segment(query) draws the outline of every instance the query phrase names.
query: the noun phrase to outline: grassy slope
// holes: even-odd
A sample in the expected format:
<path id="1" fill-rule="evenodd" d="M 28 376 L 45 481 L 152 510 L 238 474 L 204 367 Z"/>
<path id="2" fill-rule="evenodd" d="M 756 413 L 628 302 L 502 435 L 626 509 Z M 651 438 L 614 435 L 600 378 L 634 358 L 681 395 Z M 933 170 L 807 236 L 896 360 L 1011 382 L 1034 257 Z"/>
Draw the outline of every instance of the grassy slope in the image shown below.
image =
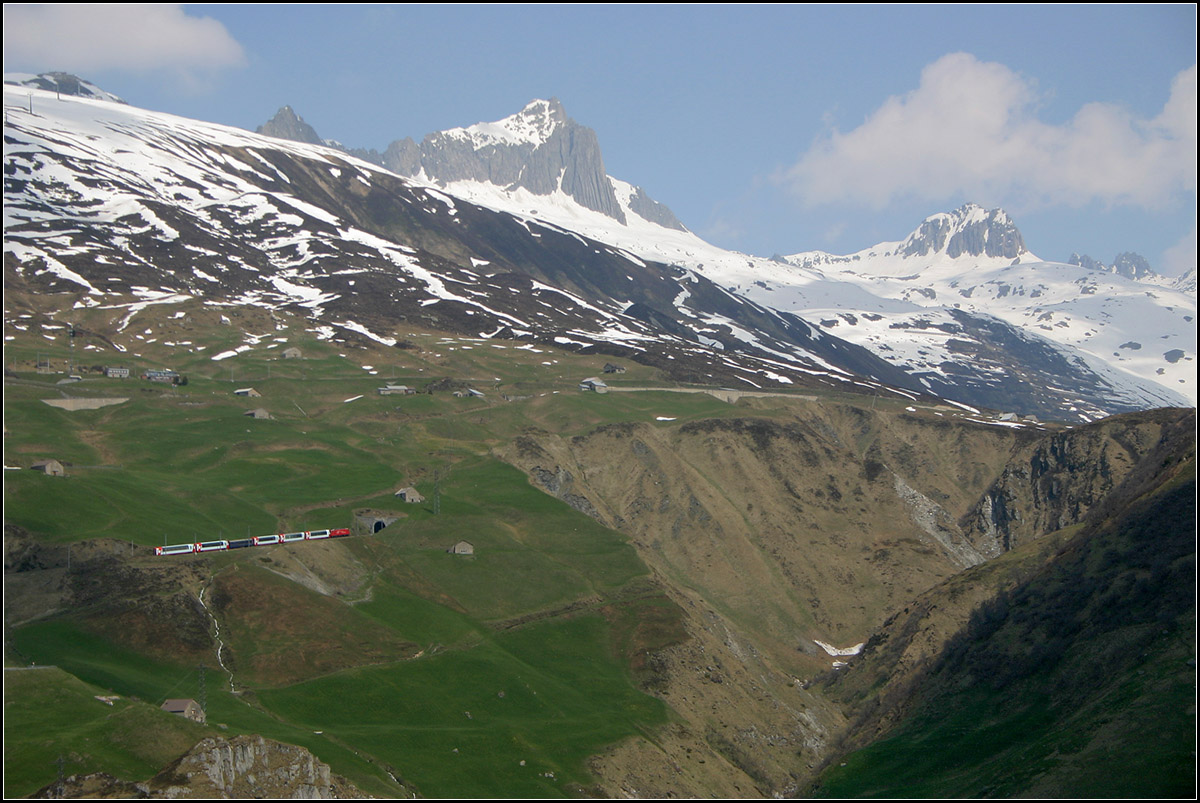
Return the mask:
<path id="1" fill-rule="evenodd" d="M 128 699 L 117 700 L 110 706 L 96 699 L 106 691 L 85 683 L 57 667 L 5 672 L 5 750 L 4 797 L 26 796 L 56 779 L 58 758 L 62 758 L 64 775 L 103 771 L 121 777 L 144 778 L 150 776 L 214 730 L 161 711 L 145 703 Z"/>
<path id="2" fill-rule="evenodd" d="M 402 517 L 379 534 L 328 544 L 251 550 L 195 560 L 212 576 L 213 596 L 239 695 L 209 660 L 209 722 L 306 746 L 369 793 L 393 797 L 403 792 L 389 772 L 427 796 L 549 795 L 573 792 L 588 782 L 582 760 L 623 736 L 650 732 L 669 715 L 661 704 L 635 690 L 636 655 L 680 637 L 678 614 L 652 587 L 642 564 L 624 538 L 530 487 L 524 475 L 490 455 L 530 427 L 569 438 L 611 423 L 638 422 L 670 428 L 684 421 L 746 415 L 746 411 L 702 395 L 654 393 L 579 394 L 576 380 L 597 373 L 605 358 L 411 332 L 421 350 L 349 349 L 283 331 L 306 350 L 304 361 L 273 361 L 262 348 L 218 363 L 205 356 L 238 345 L 235 328 L 215 327 L 207 352 L 187 355 L 147 346 L 133 367 L 173 366 L 190 376 L 188 386 L 176 389 L 91 378 L 66 388 L 74 396 L 128 396 L 129 402 L 95 411 L 62 412 L 40 403 L 63 392 L 51 378 L 24 372 L 6 387 L 7 465 L 53 456 L 72 462 L 66 479 L 6 471 L 6 518 L 47 542 L 73 542 L 105 536 L 143 545 L 349 524 L 353 511 L 365 508 Z M 24 625 L 7 642 L 23 656 L 58 665 L 95 686 L 150 701 L 197 694 L 194 662 L 150 658 L 123 645 L 120 630 L 102 629 L 81 613 Z M 380 397 L 373 390 L 387 380 L 417 386 L 446 375 L 486 392 L 487 399 L 455 399 L 448 394 Z M 962 477 L 938 464 L 931 472 L 948 477 L 944 497 L 959 502 L 987 466 L 959 466 Z M 752 400 L 757 417 L 785 419 L 793 414 L 784 404 Z M 411 482 L 428 498 L 422 505 L 403 505 L 391 493 Z M 6 734 L 39 727 L 37 710 L 6 720 Z M 661 385 L 648 370 L 634 365 L 617 383 Z M 53 748 L 79 751 L 79 736 L 67 729 L 51 737 Z M 327 594 L 319 594 L 264 570 L 325 582 Z M 445 553 L 460 538 L 476 544 L 472 559 Z M 241 416 L 247 408 L 268 408 L 275 420 L 256 421 Z M 902 467 L 922 457 L 899 452 L 879 457 Z M 257 387 L 263 398 L 237 399 L 233 387 Z M 498 400 L 499 391 L 529 398 L 507 404 Z M 434 478 L 441 492 L 439 513 L 434 515 Z M 53 779 L 53 766 L 40 768 L 44 784 Z M 221 591 L 237 602 L 220 607 Z"/>
<path id="3" fill-rule="evenodd" d="M 226 676 L 208 660 L 207 687 L 210 722 L 308 747 L 369 792 L 393 796 L 400 791 L 384 768 L 428 795 L 555 795 L 588 782 L 583 761 L 604 745 L 667 721 L 665 707 L 632 685 L 627 644 L 656 629 L 659 643 L 680 637 L 675 618 L 662 616 L 640 560 L 622 537 L 531 487 L 522 473 L 487 456 L 489 444 L 531 424 L 582 430 L 610 420 L 643 419 L 669 401 L 637 393 L 600 399 L 555 393 L 542 357 L 585 363 L 572 355 L 523 352 L 515 368 L 510 354 L 423 366 L 459 375 L 493 374 L 505 360 L 521 382 L 551 382 L 527 402 L 498 404 L 492 387 L 485 401 L 438 396 L 380 397 L 372 392 L 382 382 L 336 354 L 307 347 L 304 365 L 272 364 L 272 378 L 231 383 L 259 389 L 262 399 L 233 398 L 230 383 L 197 359 L 182 389 L 93 379 L 69 387 L 73 396 L 123 394 L 129 402 L 95 411 L 62 412 L 39 402 L 59 395 L 52 378 L 23 375 L 6 407 L 9 465 L 50 455 L 71 463 L 65 480 L 24 471 L 6 473 L 6 519 L 49 543 L 110 537 L 145 545 L 348 524 L 351 511 L 365 507 L 402 516 L 397 524 L 373 536 L 323 547 L 341 549 L 363 573 L 356 599 L 318 594 L 273 574 L 285 549 L 303 564 L 306 545 L 230 553 L 211 559 L 212 594 L 240 695 L 230 694 Z M 9 635 L 14 654 L 60 667 L 97 687 L 155 702 L 167 696 L 198 696 L 195 666 L 152 658 L 122 645 L 122 636 L 81 612 L 29 624 Z M 6 716 L 6 735 L 43 727 L 39 710 L 25 707 Z M 54 727 L 47 749 L 81 752 L 78 732 Z M 424 505 L 403 505 L 391 492 L 412 481 L 429 497 Z M 23 785 L 53 781 L 54 765 L 35 760 Z M 159 767 L 115 762 L 109 770 L 136 779 Z M 464 537 L 476 545 L 474 557 L 448 555 L 447 546 Z M 275 420 L 253 421 L 240 414 L 252 405 L 269 408 Z M 685 406 L 699 412 L 720 403 L 688 395 Z M 440 514 L 433 513 L 434 475 L 440 492 Z M 419 384 L 421 369 L 394 381 Z M 259 370 L 243 362 L 234 375 Z"/>
<path id="4" fill-rule="evenodd" d="M 1082 535 L 1030 581 L 982 606 L 916 691 L 914 710 L 886 737 L 849 756 L 824 774 L 816 794 L 831 797 L 1004 797 L 1010 796 L 1193 797 L 1195 793 L 1195 601 L 1194 462 L 1174 480 L 1118 517 Z"/>

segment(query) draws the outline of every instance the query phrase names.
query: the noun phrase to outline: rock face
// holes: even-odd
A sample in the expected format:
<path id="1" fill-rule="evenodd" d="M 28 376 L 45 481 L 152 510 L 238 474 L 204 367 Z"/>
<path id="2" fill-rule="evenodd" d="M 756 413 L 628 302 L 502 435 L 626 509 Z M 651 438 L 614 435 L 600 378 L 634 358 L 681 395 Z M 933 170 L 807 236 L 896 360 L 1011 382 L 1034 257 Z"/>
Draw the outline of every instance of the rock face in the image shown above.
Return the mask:
<path id="1" fill-rule="evenodd" d="M 1183 410 L 1166 408 L 1139 414 L 1115 416 L 1092 425 L 1054 435 L 1016 456 L 960 524 L 971 543 L 989 559 L 1032 539 L 1078 523 L 1127 479 L 1136 478 L 1163 460 L 1163 455 L 1180 449 L 1194 433 L 1191 414 Z"/>
<path id="2" fill-rule="evenodd" d="M 941 213 L 928 217 L 915 232 L 909 236 L 899 249 L 900 254 L 906 257 L 942 252 L 952 259 L 963 255 L 1016 258 L 1027 252 L 1022 235 L 1003 209 L 985 210 L 976 204 L 966 204 L 951 213 Z"/>
<path id="3" fill-rule="evenodd" d="M 345 149 L 348 153 L 378 164 L 402 176 L 417 177 L 443 185 L 461 181 L 487 182 L 508 191 L 522 189 L 542 197 L 560 190 L 581 205 L 625 224 L 628 220 L 605 168 L 596 132 L 570 119 L 558 99 L 534 100 L 516 114 L 502 120 L 431 133 L 419 144 L 409 137 L 392 142 L 381 155 L 375 150 Z M 257 129 L 258 133 L 315 144 L 324 144 L 315 131 L 287 107 L 283 107 L 271 121 Z M 652 223 L 683 231 L 685 227 L 666 206 L 650 198 L 641 188 L 634 188 L 628 202 L 630 210 Z"/>
<path id="4" fill-rule="evenodd" d="M 62 784 L 50 784 L 33 796 L 38 798 L 75 797 L 138 799 L 155 798 L 178 799 L 365 799 L 369 797 L 343 777 L 332 774 L 328 765 L 319 761 L 305 748 L 273 741 L 254 735 L 228 739 L 213 737 L 202 740 L 190 751 L 146 782 L 128 782 L 103 773 L 67 777 Z"/>
<path id="5" fill-rule="evenodd" d="M 160 797 L 190 797 L 237 798 L 266 797 L 300 799 L 366 798 L 344 778 L 332 775 L 329 766 L 317 760 L 307 749 L 265 739 L 260 736 L 237 736 L 232 739 L 210 738 L 201 741 L 187 754 L 153 778 L 149 785 L 157 789 Z"/>
<path id="6" fill-rule="evenodd" d="M 1108 269 L 1104 264 L 1094 259 L 1087 255 L 1081 255 L 1073 252 L 1068 260 L 1068 264 L 1077 265 L 1092 270 L 1104 271 Z"/>
<path id="7" fill-rule="evenodd" d="M 313 127 L 296 114 L 290 106 L 283 106 L 271 120 L 256 129 L 256 133 L 262 134 L 279 138 L 319 145 L 324 143 Z"/>
<path id="8" fill-rule="evenodd" d="M 1116 256 L 1111 267 L 1086 255 L 1073 253 L 1067 263 L 1095 270 L 1117 274 L 1128 278 L 1137 280 L 1156 275 L 1147 260 L 1139 254 L 1132 252 L 1124 252 Z"/>
<path id="9" fill-rule="evenodd" d="M 102 100 L 125 104 L 124 100 L 99 88 L 90 82 L 75 75 L 64 72 L 49 72 L 34 76 L 6 77 L 5 83 L 31 87 L 61 94 Z"/>
<path id="10" fill-rule="evenodd" d="M 1146 259 L 1137 253 L 1129 252 L 1119 253 L 1114 260 L 1113 271 L 1128 278 L 1139 279 L 1154 275 L 1154 272 Z"/>
<path id="11" fill-rule="evenodd" d="M 651 222 L 664 227 L 686 232 L 686 227 L 680 222 L 667 206 L 650 198 L 640 187 L 636 187 L 630 198 L 629 204 L 631 211 Z"/>
<path id="12" fill-rule="evenodd" d="M 439 184 L 467 180 L 491 183 L 507 189 L 523 188 L 536 195 L 547 195 L 559 189 L 585 207 L 625 222 L 625 216 L 606 173 L 596 133 L 568 118 L 560 102 L 553 99 L 532 101 L 520 112 L 503 120 L 429 134 L 418 147 L 410 139 L 393 143 L 384 154 L 384 166 L 403 175 L 423 174 Z"/>

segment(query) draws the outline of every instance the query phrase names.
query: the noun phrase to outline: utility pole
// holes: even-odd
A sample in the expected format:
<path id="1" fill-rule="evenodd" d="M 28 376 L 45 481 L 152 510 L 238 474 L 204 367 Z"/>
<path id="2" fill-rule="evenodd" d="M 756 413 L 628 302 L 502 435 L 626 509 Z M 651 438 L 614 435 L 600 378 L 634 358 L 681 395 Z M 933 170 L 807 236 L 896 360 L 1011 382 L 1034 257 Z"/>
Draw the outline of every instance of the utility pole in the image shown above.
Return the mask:
<path id="1" fill-rule="evenodd" d="M 203 712 L 207 715 L 207 698 L 205 677 L 206 667 L 203 663 L 198 666 L 198 694 L 199 698 L 198 702 Z"/>

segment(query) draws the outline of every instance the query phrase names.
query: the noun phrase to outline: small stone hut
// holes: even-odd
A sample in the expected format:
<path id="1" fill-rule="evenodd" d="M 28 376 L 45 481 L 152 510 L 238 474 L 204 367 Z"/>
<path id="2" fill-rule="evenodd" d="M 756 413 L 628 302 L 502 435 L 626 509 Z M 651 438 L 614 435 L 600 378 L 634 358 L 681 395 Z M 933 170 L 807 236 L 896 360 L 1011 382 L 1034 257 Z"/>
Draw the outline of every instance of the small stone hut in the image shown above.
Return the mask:
<path id="1" fill-rule="evenodd" d="M 184 717 L 190 720 L 203 724 L 206 722 L 206 714 L 196 702 L 195 700 L 189 698 L 185 699 L 181 698 L 179 699 L 168 699 L 160 706 L 161 710 Z"/>
<path id="2" fill-rule="evenodd" d="M 257 419 L 271 419 L 272 417 L 268 411 L 264 408 L 257 408 L 246 411 L 243 415 Z"/>
<path id="3" fill-rule="evenodd" d="M 606 383 L 597 377 L 590 377 L 581 381 L 579 387 L 580 391 L 591 391 L 602 394 L 608 392 L 608 387 Z"/>
<path id="4" fill-rule="evenodd" d="M 474 548 L 472 544 L 465 540 L 461 540 L 447 550 L 450 554 L 463 555 L 474 555 Z"/>
<path id="5" fill-rule="evenodd" d="M 287 347 L 282 352 L 283 359 L 297 359 L 302 358 L 302 353 L 300 349 L 296 347 Z"/>
<path id="6" fill-rule="evenodd" d="M 31 467 L 32 470 L 40 471 L 50 476 L 65 476 L 65 469 L 62 463 L 55 459 L 46 459 L 34 462 Z"/>
<path id="7" fill-rule="evenodd" d="M 407 503 L 420 503 L 424 501 L 424 497 L 420 495 L 418 491 L 413 486 L 408 486 L 395 492 L 394 496 L 398 497 Z"/>
<path id="8" fill-rule="evenodd" d="M 261 393 L 253 388 L 242 388 L 234 390 L 235 395 L 243 397 L 257 398 L 261 397 Z"/>

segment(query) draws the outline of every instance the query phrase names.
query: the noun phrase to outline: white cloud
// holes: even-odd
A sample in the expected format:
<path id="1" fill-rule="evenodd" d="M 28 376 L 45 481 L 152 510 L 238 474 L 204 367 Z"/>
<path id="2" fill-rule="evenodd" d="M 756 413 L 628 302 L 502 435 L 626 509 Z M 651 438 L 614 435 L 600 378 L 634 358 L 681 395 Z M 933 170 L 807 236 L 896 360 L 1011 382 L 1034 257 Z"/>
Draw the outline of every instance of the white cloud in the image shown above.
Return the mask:
<path id="1" fill-rule="evenodd" d="M 29 5 L 5 4 L 4 9 L 4 41 L 6 69 L 12 64 L 37 72 L 55 70 L 82 73 L 111 69 L 141 72 L 166 69 L 188 77 L 196 70 L 209 70 L 245 64 L 245 56 L 242 48 L 218 20 L 188 16 L 179 4 L 137 5 Z"/>
<path id="2" fill-rule="evenodd" d="M 1197 266 L 1197 230 L 1194 224 L 1189 233 L 1182 238 L 1177 244 L 1166 250 L 1163 256 L 1163 266 L 1161 271 L 1164 275 L 1173 276 L 1179 276 L 1189 270 L 1194 270 Z"/>
<path id="3" fill-rule="evenodd" d="M 924 68 L 919 87 L 903 96 L 891 97 L 860 126 L 846 133 L 835 131 L 818 141 L 784 178 L 808 204 L 845 200 L 881 208 L 895 200 L 963 197 L 1027 208 L 1063 204 L 1077 206 L 1092 202 L 1153 207 L 1196 189 L 1196 69 L 1194 65 L 1174 78 L 1170 98 L 1159 116 L 1151 120 L 1139 119 L 1115 104 L 1089 103 L 1064 125 L 1047 125 L 1036 118 L 1038 96 L 1032 83 L 1002 64 L 981 62 L 968 53 L 953 53 Z"/>

